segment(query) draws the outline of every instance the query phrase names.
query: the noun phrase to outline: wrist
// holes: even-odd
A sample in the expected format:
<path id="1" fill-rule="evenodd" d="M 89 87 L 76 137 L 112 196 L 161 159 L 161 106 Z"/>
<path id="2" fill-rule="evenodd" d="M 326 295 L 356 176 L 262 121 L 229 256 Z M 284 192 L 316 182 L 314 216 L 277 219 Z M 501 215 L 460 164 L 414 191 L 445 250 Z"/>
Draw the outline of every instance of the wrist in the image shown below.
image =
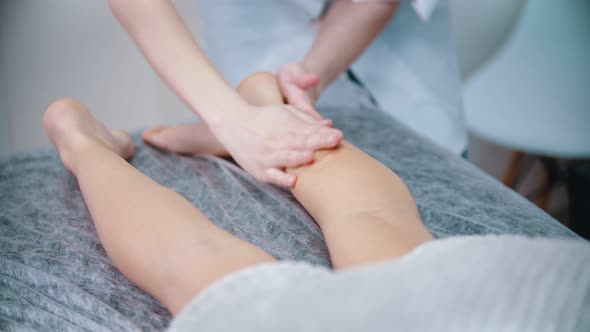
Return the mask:
<path id="1" fill-rule="evenodd" d="M 211 128 L 215 128 L 226 127 L 227 125 L 236 121 L 236 119 L 246 114 L 246 110 L 250 108 L 250 105 L 244 100 L 234 91 L 232 91 L 232 95 L 211 105 L 201 112 L 199 114 L 203 121 Z"/>
<path id="2" fill-rule="evenodd" d="M 316 100 L 324 90 L 334 79 L 337 74 L 335 75 L 329 67 L 322 64 L 309 58 L 305 58 L 301 64 L 305 72 L 315 74 L 319 76 L 320 80 L 316 87 L 314 88 L 314 92 Z"/>

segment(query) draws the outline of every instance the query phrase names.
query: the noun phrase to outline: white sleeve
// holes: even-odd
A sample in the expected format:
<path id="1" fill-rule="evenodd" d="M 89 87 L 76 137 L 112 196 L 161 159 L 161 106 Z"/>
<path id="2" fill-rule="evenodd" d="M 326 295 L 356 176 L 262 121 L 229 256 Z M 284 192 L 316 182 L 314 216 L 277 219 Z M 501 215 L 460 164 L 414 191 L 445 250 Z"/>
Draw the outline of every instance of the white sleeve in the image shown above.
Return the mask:
<path id="1" fill-rule="evenodd" d="M 438 4 L 439 0 L 412 0 L 412 5 L 420 18 L 425 21 L 429 19 L 432 13 Z M 369 2 L 373 1 L 386 2 L 399 2 L 402 0 L 351 0 L 354 2 Z"/>

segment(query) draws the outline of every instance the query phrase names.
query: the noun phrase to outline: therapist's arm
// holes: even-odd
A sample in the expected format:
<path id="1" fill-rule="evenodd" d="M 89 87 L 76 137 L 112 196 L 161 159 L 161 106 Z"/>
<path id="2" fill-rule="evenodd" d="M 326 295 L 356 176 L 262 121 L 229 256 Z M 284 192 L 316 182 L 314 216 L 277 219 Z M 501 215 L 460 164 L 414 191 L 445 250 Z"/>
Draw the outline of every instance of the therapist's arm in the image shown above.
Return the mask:
<path id="1" fill-rule="evenodd" d="M 208 124 L 216 124 L 231 116 L 244 106 L 244 102 L 222 78 L 203 54 L 169 0 L 108 0 L 112 12 L 139 48 L 147 60 L 160 76 L 194 112 L 199 114 Z"/>
<path id="2" fill-rule="evenodd" d="M 306 96 L 302 95 L 302 91 L 306 92 L 312 103 L 326 87 L 352 64 L 383 29 L 394 14 L 398 6 L 398 1 L 372 1 L 354 2 L 350 0 L 335 0 L 319 22 L 318 34 L 310 50 L 301 62 L 286 65 L 279 74 L 281 91 L 289 103 L 301 108 L 308 110 L 310 105 L 306 105 Z M 312 79 L 315 74 L 317 80 Z"/>
<path id="3" fill-rule="evenodd" d="M 285 173 L 283 168 L 307 162 L 315 149 L 334 147 L 342 140 L 342 133 L 335 129 L 326 127 L 292 109 L 278 105 L 270 107 L 253 107 L 245 102 L 224 80 L 207 59 L 178 15 L 170 0 L 109 0 L 109 5 L 113 13 L 135 42 L 148 61 L 160 76 L 189 107 L 203 119 L 217 138 L 243 168 L 259 180 L 285 186 L 294 186 L 295 176 Z"/>

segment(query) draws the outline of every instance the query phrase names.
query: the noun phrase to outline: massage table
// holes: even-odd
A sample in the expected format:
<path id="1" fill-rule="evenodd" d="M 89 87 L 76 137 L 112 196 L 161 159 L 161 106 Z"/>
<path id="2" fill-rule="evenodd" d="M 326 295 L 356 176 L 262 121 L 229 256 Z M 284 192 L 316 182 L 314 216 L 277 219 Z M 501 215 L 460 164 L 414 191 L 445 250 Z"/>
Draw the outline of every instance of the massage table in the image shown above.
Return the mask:
<path id="1" fill-rule="evenodd" d="M 171 321 L 171 314 L 153 298 L 126 279 L 112 264 L 101 244 L 75 179 L 62 165 L 56 153 L 50 147 L 11 156 L 0 160 L 0 330 L 111 331 L 162 331 Z M 326 116 L 334 119 L 335 126 L 342 129 L 347 140 L 396 172 L 408 187 L 415 199 L 425 225 L 437 239 L 465 235 L 514 234 L 530 237 L 552 237 L 579 239 L 573 232 L 513 191 L 509 189 L 468 162 L 409 130 L 391 117 L 373 107 L 364 105 L 350 108 L 325 107 L 318 109 Z M 158 183 L 179 193 L 197 207 L 216 224 L 236 236 L 257 245 L 278 259 L 302 261 L 330 267 L 329 256 L 320 229 L 288 191 L 258 182 L 230 161 L 210 156 L 180 156 L 162 152 L 142 143 L 135 133 L 136 152 L 130 163 Z"/>

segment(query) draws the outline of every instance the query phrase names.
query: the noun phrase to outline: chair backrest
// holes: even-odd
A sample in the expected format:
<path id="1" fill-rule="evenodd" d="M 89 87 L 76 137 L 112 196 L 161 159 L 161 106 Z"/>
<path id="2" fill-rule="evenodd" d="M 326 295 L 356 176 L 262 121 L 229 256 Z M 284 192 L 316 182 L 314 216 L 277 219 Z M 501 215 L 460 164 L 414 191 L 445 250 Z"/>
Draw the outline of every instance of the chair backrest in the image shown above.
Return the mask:
<path id="1" fill-rule="evenodd" d="M 492 58 L 509 38 L 525 6 L 526 0 L 450 0 L 452 13 L 452 22 L 457 48 L 458 59 L 462 77 L 465 80 Z"/>

